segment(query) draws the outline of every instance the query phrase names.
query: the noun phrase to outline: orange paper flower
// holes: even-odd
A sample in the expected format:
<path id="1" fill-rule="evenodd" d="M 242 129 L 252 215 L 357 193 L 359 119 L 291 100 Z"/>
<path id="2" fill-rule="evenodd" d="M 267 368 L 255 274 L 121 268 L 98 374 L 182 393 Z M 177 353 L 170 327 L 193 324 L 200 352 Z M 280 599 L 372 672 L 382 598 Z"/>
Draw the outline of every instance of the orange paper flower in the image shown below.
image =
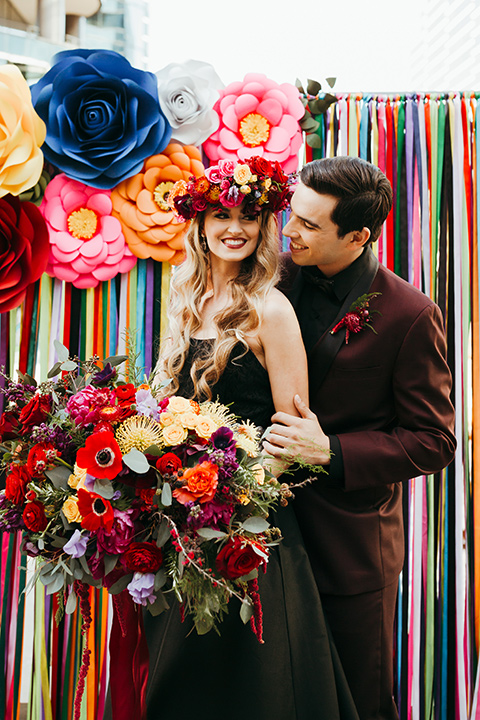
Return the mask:
<path id="1" fill-rule="evenodd" d="M 46 138 L 46 126 L 34 109 L 31 98 L 29 86 L 18 68 L 13 65 L 4 65 L 0 70 L 0 198 L 10 193 L 15 196 L 33 187 L 39 179 L 43 168 L 43 154 L 40 148 Z"/>
<path id="2" fill-rule="evenodd" d="M 180 180 L 188 180 L 192 175 L 197 176 L 203 175 L 204 171 L 200 152 L 196 147 L 170 143 L 162 153 L 148 158 L 145 162 L 142 172 L 121 182 L 112 192 L 113 214 L 120 220 L 126 241 L 132 253 L 140 258 L 152 258 L 156 261 L 177 264 L 183 260 L 184 236 L 189 223 L 178 223 L 166 200 L 174 183 Z"/>

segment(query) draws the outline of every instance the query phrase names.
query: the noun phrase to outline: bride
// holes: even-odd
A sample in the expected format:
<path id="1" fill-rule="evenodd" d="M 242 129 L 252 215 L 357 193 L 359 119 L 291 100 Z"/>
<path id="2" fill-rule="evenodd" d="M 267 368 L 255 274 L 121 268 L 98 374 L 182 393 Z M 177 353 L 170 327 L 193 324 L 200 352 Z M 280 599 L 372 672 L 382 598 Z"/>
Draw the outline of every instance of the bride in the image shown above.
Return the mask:
<path id="1" fill-rule="evenodd" d="M 172 286 L 169 337 L 156 370 L 158 378 L 171 380 L 165 392 L 198 400 L 213 399 L 229 405 L 236 415 L 265 429 L 276 410 L 296 414 L 293 396 L 308 397 L 306 356 L 294 310 L 277 288 L 279 240 L 276 213 L 287 207 L 290 194 L 288 180 L 278 164 L 252 157 L 241 164 L 227 159 L 206 170 L 204 177 L 176 183 L 170 194 L 170 202 L 180 218 L 193 221 L 186 242 L 186 260 L 176 273 Z M 319 595 L 292 508 L 280 508 L 273 523 L 281 529 L 284 540 L 270 555 L 267 573 L 259 579 L 264 625 L 264 645 L 241 623 L 235 598 L 230 601 L 229 613 L 216 633 L 198 636 L 187 619 L 183 624 L 177 603 L 159 617 L 144 616 L 151 663 L 146 705 L 148 720 L 168 718 L 214 720 L 227 716 L 231 720 L 316 720 L 354 720 L 358 718 L 324 622 Z"/>

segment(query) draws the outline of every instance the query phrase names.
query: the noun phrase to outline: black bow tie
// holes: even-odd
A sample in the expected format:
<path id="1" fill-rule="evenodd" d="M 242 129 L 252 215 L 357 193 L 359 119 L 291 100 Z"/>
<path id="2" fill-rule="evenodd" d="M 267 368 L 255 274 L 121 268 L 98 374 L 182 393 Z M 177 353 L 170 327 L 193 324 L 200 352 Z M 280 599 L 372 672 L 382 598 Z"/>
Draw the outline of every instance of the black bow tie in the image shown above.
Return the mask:
<path id="1" fill-rule="evenodd" d="M 314 272 L 309 272 L 308 268 L 304 268 L 304 272 L 303 274 L 306 281 L 318 288 L 328 295 L 332 295 L 334 291 L 333 289 L 334 281 L 331 279 L 325 278 L 318 275 Z"/>

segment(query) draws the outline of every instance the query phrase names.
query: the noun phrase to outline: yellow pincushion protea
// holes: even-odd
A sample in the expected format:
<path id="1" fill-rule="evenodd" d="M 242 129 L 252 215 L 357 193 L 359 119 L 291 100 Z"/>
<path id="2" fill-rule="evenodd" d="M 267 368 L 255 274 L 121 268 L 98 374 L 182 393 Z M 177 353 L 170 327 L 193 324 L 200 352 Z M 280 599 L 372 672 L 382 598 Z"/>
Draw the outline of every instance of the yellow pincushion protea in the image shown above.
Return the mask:
<path id="1" fill-rule="evenodd" d="M 126 419 L 117 429 L 115 433 L 115 437 L 122 453 L 125 454 L 129 452 L 134 448 L 142 452 L 152 445 L 163 446 L 162 428 L 160 424 L 151 418 L 144 416 L 133 416 Z"/>
<path id="2" fill-rule="evenodd" d="M 236 423 L 236 418 L 234 414 L 230 412 L 228 408 L 218 402 L 207 402 L 209 401 L 201 403 L 200 410 L 202 415 L 211 419 L 218 427 L 225 426 L 230 427 Z"/>
<path id="3" fill-rule="evenodd" d="M 259 433 L 256 426 L 254 424 L 247 420 L 237 426 L 234 435 L 238 447 L 244 450 L 249 457 L 255 457 L 259 452 Z"/>

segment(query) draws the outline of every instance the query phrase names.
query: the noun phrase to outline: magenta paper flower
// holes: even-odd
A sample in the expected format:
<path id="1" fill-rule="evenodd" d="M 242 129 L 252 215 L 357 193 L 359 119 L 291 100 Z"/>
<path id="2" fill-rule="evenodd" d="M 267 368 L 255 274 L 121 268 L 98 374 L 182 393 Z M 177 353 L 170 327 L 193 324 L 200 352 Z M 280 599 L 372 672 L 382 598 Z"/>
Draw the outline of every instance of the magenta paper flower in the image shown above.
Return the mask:
<path id="1" fill-rule="evenodd" d="M 40 209 L 46 221 L 49 233 L 50 247 L 50 254 L 46 272 L 52 276 L 71 283 L 77 288 L 88 288 L 97 286 L 99 282 L 109 280 L 118 274 L 128 272 L 135 264 L 137 259 L 131 252 L 126 243 L 119 220 L 112 216 L 111 190 L 94 189 L 60 173 L 47 185 Z"/>
<path id="2" fill-rule="evenodd" d="M 220 98 L 214 107 L 220 118 L 220 128 L 204 142 L 203 149 L 209 158 L 216 162 L 220 159 L 238 159 L 243 161 L 252 156 L 260 156 L 271 161 L 278 161 L 286 173 L 294 172 L 298 166 L 298 152 L 302 143 L 302 136 L 299 120 L 304 116 L 304 107 L 300 99 L 298 90 L 294 85 L 287 83 L 279 84 L 262 74 L 248 73 L 242 82 L 233 82 L 220 92 Z"/>

